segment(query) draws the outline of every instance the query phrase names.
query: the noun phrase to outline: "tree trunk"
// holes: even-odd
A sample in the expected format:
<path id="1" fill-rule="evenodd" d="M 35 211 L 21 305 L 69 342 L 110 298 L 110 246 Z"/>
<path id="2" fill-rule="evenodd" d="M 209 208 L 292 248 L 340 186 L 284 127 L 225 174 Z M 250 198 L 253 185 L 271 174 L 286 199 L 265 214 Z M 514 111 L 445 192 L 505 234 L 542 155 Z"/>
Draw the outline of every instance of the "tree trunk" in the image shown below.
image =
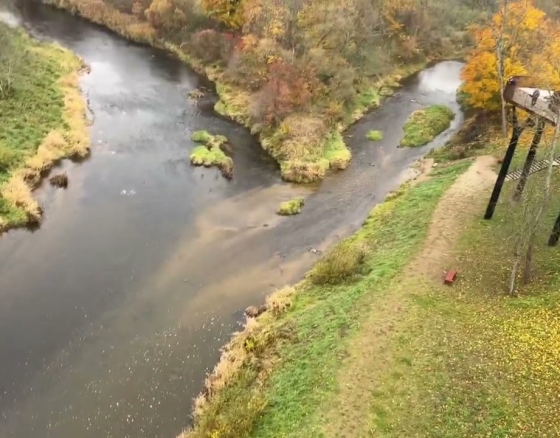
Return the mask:
<path id="1" fill-rule="evenodd" d="M 525 255 L 524 268 L 522 280 L 522 284 L 526 285 L 530 282 L 531 278 L 532 265 L 535 242 L 536 235 L 533 232 L 529 239 L 527 250 Z"/>
<path id="2" fill-rule="evenodd" d="M 515 247 L 514 261 L 511 272 L 510 277 L 509 295 L 513 297 L 515 289 L 517 275 L 520 262 L 520 258 L 519 249 L 521 242 L 522 237 L 519 237 L 516 242 Z"/>
<path id="3" fill-rule="evenodd" d="M 554 158 L 556 153 L 557 145 L 560 135 L 560 119 L 557 119 L 552 145 L 549 152 L 547 172 L 543 196 L 535 216 L 530 225 L 529 235 L 527 243 L 527 247 L 525 255 L 525 262 L 522 283 L 526 284 L 530 281 L 533 256 L 535 241 L 545 208 L 549 203 L 550 199 L 551 185 L 554 163 Z M 510 283 L 510 295 L 512 293 L 517 272 L 519 264 L 519 247 L 516 243 L 516 249 L 515 254 L 516 258 L 512 270 L 512 275 Z"/>
<path id="4" fill-rule="evenodd" d="M 505 74 L 505 57 L 508 51 L 505 44 L 504 37 L 506 30 L 506 25 L 508 12 L 509 0 L 504 0 L 503 4 L 501 29 L 499 31 L 499 37 L 496 42 L 496 58 L 497 62 L 498 76 L 500 83 L 501 118 L 502 136 L 507 137 L 507 116 L 506 103 L 504 99 L 504 93 L 506 81 Z"/>
<path id="5" fill-rule="evenodd" d="M 505 84 L 506 80 L 505 77 L 504 58 L 505 54 L 504 53 L 503 42 L 500 40 L 496 46 L 496 52 L 498 68 L 498 74 L 500 85 L 500 91 L 501 113 L 501 120 L 502 134 L 505 138 L 507 135 L 507 111 L 506 102 L 504 98 Z"/>
<path id="6" fill-rule="evenodd" d="M 507 135 L 507 112 L 506 103 L 503 96 L 504 90 L 505 89 L 503 76 L 500 78 L 501 98 L 501 116 L 502 134 L 505 138 Z"/>

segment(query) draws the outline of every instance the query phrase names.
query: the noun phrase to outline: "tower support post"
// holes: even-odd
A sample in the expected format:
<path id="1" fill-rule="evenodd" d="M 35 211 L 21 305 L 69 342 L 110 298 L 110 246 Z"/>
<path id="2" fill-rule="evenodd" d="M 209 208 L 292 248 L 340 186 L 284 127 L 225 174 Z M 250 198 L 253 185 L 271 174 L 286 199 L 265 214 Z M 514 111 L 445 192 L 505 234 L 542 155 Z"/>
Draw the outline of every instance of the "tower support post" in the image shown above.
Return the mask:
<path id="1" fill-rule="evenodd" d="M 513 129 L 511 138 L 506 152 L 497 178 L 483 219 L 490 220 L 493 215 L 501 193 L 506 176 L 518 143 L 520 137 L 525 128 L 528 124 L 526 123 L 519 125 L 515 108 L 514 106 L 512 109 Z"/>
<path id="2" fill-rule="evenodd" d="M 548 241 L 548 245 L 552 247 L 557 245 L 560 237 L 560 214 L 559 214 L 556 220 L 551 233 Z"/>
<path id="3" fill-rule="evenodd" d="M 525 161 L 519 181 L 513 196 L 513 201 L 519 201 L 523 192 L 525 186 L 533 163 L 535 158 L 537 149 L 542 137 L 543 132 L 545 123 L 544 119 L 539 117 L 537 123 L 537 127 L 530 147 Z"/>

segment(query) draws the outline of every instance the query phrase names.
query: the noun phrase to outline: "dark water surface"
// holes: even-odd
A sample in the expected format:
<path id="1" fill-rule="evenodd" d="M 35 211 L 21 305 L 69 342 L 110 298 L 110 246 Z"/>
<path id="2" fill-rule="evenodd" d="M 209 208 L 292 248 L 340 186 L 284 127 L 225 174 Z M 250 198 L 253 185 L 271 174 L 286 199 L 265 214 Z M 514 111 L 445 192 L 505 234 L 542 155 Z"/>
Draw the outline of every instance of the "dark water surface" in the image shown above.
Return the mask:
<path id="1" fill-rule="evenodd" d="M 0 438 L 80 438 L 173 437 L 188 423 L 192 398 L 200 391 L 206 371 L 214 366 L 221 347 L 238 324 L 245 306 L 261 303 L 264 296 L 280 286 L 297 281 L 318 257 L 309 248 L 322 249 L 357 229 L 373 205 L 410 175 L 409 166 L 433 147 L 443 144 L 463 121 L 455 97 L 461 63 L 446 61 L 424 71 L 382 106 L 350 129 L 346 136 L 355 156 L 348 170 L 328 177 L 317 189 L 282 184 L 275 166 L 245 129 L 211 115 L 198 113 L 186 93 L 199 85 L 199 80 L 186 66 L 156 50 L 131 44 L 93 25 L 59 11 L 31 3 L 13 13 L 1 12 L 0 19 L 18 20 L 39 37 L 55 40 L 79 54 L 92 68 L 81 82 L 94 116 L 91 158 L 80 164 L 65 162 L 61 167 L 69 174 L 70 188 L 59 192 L 45 185 L 36 192 L 45 209 L 45 219 L 39 231 L 11 231 L 0 238 Z M 450 129 L 429 146 L 413 150 L 397 148 L 404 122 L 412 111 L 432 102 L 447 104 L 458 114 Z M 214 171 L 189 166 L 190 133 L 199 128 L 226 135 L 234 145 L 235 177 L 230 183 Z M 297 195 L 308 196 L 302 215 L 283 219 L 274 214 L 279 202 Z M 364 140 L 368 129 L 382 129 L 384 140 L 375 144 Z"/>

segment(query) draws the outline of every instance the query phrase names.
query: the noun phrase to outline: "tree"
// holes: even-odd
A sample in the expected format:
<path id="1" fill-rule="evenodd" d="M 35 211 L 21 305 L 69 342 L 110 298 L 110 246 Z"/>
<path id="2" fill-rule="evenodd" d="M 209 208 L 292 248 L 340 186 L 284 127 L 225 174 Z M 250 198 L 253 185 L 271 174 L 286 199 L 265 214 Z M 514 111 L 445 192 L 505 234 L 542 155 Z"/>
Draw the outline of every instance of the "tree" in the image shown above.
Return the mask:
<path id="1" fill-rule="evenodd" d="M 533 6 L 531 0 L 501 0 L 499 10 L 494 15 L 489 26 L 482 28 L 478 26 L 471 27 L 476 43 L 476 47 L 471 54 L 462 73 L 462 77 L 465 82 L 462 90 L 469 95 L 468 101 L 473 107 L 491 110 L 501 110 L 502 132 L 506 136 L 507 130 L 507 122 L 506 103 L 503 99 L 503 93 L 508 78 L 517 75 L 524 75 L 530 73 L 532 55 L 536 50 L 535 42 L 539 40 L 542 29 L 546 29 L 545 22 L 545 13 Z"/>
<path id="2" fill-rule="evenodd" d="M 509 292 L 512 296 L 515 290 L 519 269 L 523 265 L 522 284 L 528 284 L 531 280 L 535 249 L 539 233 L 543 228 L 543 221 L 546 210 L 551 204 L 552 198 L 552 178 L 554 167 L 554 159 L 557 155 L 558 145 L 560 138 L 560 120 L 557 121 L 551 141 L 545 141 L 547 166 L 545 174 L 533 176 L 523 194 L 523 202 L 519 204 L 513 204 L 514 210 L 510 213 L 513 217 L 514 257 L 510 278 Z"/>
<path id="3" fill-rule="evenodd" d="M 153 0 L 148 8 L 144 13 L 147 20 L 154 28 L 159 30 L 161 29 L 169 31 L 179 29 L 187 24 L 187 18 L 184 12 L 177 7 L 173 0 Z"/>
<path id="4" fill-rule="evenodd" d="M 277 125 L 286 117 L 304 107 L 308 104 L 311 98 L 311 93 L 309 89 L 309 85 L 305 80 L 305 72 L 300 71 L 290 64 L 287 64 L 282 61 L 275 61 L 270 67 L 269 79 L 267 83 L 260 92 L 256 110 L 256 116 L 271 125 Z"/>
<path id="5" fill-rule="evenodd" d="M 208 15 L 220 22 L 233 29 L 240 29 L 243 25 L 244 6 L 245 0 L 202 0 L 202 6 Z"/>

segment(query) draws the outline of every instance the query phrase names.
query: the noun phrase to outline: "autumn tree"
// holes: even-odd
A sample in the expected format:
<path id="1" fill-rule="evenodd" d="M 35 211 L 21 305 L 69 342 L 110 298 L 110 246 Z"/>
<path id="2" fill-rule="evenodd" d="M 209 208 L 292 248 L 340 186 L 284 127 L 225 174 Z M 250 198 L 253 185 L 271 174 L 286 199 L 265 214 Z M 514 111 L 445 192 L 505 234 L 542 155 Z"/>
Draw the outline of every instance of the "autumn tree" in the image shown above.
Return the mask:
<path id="1" fill-rule="evenodd" d="M 244 24 L 243 29 L 244 33 L 256 35 L 260 38 L 272 40 L 291 52 L 291 60 L 294 61 L 296 56 L 301 54 L 302 45 L 301 30 L 299 23 L 299 14 L 310 0 L 246 0 L 243 18 Z"/>
<path id="2" fill-rule="evenodd" d="M 533 85 L 546 89 L 556 90 L 560 90 L 560 24 L 556 21 L 550 20 L 546 20 L 543 24 L 538 35 L 534 42 L 538 49 L 533 52 L 530 57 L 530 73 L 532 77 Z"/>
<path id="3" fill-rule="evenodd" d="M 526 285 L 531 281 L 535 252 L 542 231 L 549 231 L 549 227 L 544 221 L 547 210 L 553 203 L 552 195 L 554 194 L 553 183 L 554 160 L 557 156 L 559 148 L 560 123 L 557 119 L 555 128 L 553 132 L 548 131 L 541 147 L 544 151 L 547 165 L 543 174 L 535 174 L 530 178 L 521 198 L 521 202 L 510 204 L 511 208 L 509 215 L 511 217 L 513 245 L 513 262 L 510 277 L 509 291 L 510 295 L 514 294 L 518 277 L 521 277 L 522 284 Z M 534 129 L 542 129 L 537 123 Z"/>
<path id="4" fill-rule="evenodd" d="M 238 29 L 243 26 L 244 4 L 246 0 L 202 0 L 202 6 L 208 15 L 218 21 L 233 29 Z"/>
<path id="5" fill-rule="evenodd" d="M 152 0 L 152 1 L 149 7 L 144 13 L 147 20 L 155 29 L 161 29 L 169 31 L 178 29 L 187 24 L 187 18 L 184 12 L 175 4 L 174 0 Z"/>
<path id="6" fill-rule="evenodd" d="M 549 126 L 544 125 L 544 119 L 538 119 L 534 123 L 535 133 L 529 154 L 538 147 L 546 158 L 547 167 L 544 175 L 536 173 L 527 180 L 522 178 L 514 192 L 511 216 L 514 224 L 514 259 L 510 279 L 510 295 L 514 292 L 519 269 L 523 266 L 521 278 L 523 284 L 527 284 L 531 280 L 535 251 L 537 244 L 537 240 L 544 228 L 549 231 L 548 226 L 544 221 L 546 211 L 553 203 L 553 171 L 559 148 L 560 134 L 560 107 L 557 100 L 553 98 L 549 101 L 552 108 L 551 115 L 556 115 L 555 128 L 553 133 Z M 551 21 L 544 24 L 543 30 L 547 40 L 536 41 L 542 49 L 532 55 L 531 62 L 533 67 L 532 76 L 536 86 L 549 90 L 557 90 L 560 85 L 560 60 L 557 56 L 560 52 L 560 29 L 558 24 Z M 537 146 L 540 140 L 541 146 Z"/>
<path id="7" fill-rule="evenodd" d="M 386 55 L 388 51 L 383 40 L 384 26 L 378 4 L 364 0 L 346 0 L 339 2 L 310 2 L 303 9 L 299 15 L 300 25 L 303 31 L 306 46 L 311 50 L 320 49 L 337 64 L 341 64 L 337 58 L 343 58 L 349 64 L 358 69 L 366 75 L 372 75 L 383 70 L 382 66 L 387 62 Z"/>
<path id="8" fill-rule="evenodd" d="M 270 68 L 269 79 L 266 85 L 261 90 L 255 109 L 254 116 L 258 119 L 262 120 L 271 125 L 279 124 L 282 120 L 290 114 L 296 112 L 307 105 L 311 99 L 310 84 L 305 81 L 306 74 L 295 67 L 282 61 L 275 61 Z"/>
<path id="9" fill-rule="evenodd" d="M 501 111 L 503 135 L 507 133 L 507 123 L 506 104 L 502 97 L 508 77 L 528 74 L 531 70 L 531 62 L 532 54 L 536 51 L 535 42 L 540 39 L 539 34 L 545 23 L 545 13 L 533 6 L 531 0 L 501 0 L 499 10 L 493 16 L 489 26 L 484 27 L 476 26 L 471 27 L 476 43 L 476 47 L 471 54 L 461 76 L 465 82 L 462 90 L 469 96 L 468 101 L 473 107 Z"/>

